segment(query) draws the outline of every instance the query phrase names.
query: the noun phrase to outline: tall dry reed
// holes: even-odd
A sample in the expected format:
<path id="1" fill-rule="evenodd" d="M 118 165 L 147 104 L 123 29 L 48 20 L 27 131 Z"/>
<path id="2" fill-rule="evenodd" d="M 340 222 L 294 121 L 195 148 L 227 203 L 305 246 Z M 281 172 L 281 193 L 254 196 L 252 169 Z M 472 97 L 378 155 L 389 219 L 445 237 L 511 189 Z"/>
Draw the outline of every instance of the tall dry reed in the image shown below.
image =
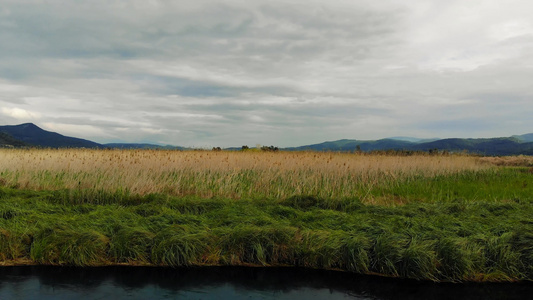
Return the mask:
<path id="1" fill-rule="evenodd" d="M 372 189 L 377 186 L 400 184 L 411 179 L 456 174 L 467 171 L 478 171 L 490 168 L 490 164 L 482 163 L 479 158 L 464 156 L 430 156 L 420 155 L 410 156 L 366 155 L 343 153 L 297 152 L 235 152 L 140 150 L 38 149 L 26 150 L 0 149 L 0 185 L 37 190 L 58 190 L 63 189 L 114 192 L 119 190 L 138 195 L 154 193 L 164 193 L 177 196 L 194 195 L 201 197 L 220 197 L 236 199 L 247 198 L 270 198 L 281 199 L 296 195 L 313 195 L 324 198 L 359 198 L 365 202 L 372 201 Z"/>

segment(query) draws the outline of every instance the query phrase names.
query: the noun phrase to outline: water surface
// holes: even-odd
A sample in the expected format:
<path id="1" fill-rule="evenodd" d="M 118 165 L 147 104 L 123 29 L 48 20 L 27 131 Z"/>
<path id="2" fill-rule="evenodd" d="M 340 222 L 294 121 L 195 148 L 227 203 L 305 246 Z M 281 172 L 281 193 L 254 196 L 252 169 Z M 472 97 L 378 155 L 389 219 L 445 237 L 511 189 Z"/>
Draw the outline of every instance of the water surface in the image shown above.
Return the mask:
<path id="1" fill-rule="evenodd" d="M 438 299 L 528 299 L 533 293 L 533 283 L 469 284 L 434 283 L 356 275 L 351 273 L 297 268 L 255 268 L 233 267 L 180 268 L 132 267 L 111 267 L 89 268 L 33 266 L 23 267 L 0 267 L 0 299 L 185 299 Z"/>

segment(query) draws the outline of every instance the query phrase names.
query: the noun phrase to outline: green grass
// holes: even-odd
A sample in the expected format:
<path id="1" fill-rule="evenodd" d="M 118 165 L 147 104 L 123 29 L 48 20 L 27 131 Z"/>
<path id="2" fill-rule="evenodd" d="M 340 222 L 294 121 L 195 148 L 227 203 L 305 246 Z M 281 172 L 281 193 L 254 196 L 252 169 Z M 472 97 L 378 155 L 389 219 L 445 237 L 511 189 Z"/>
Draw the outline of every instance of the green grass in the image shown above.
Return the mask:
<path id="1" fill-rule="evenodd" d="M 222 265 L 285 265 L 340 269 L 352 272 L 438 281 L 498 281 L 533 280 L 533 206 L 532 175 L 515 168 L 502 168 L 489 171 L 471 172 L 431 178 L 421 178 L 377 186 L 371 192 L 382 197 L 411 199 L 406 204 L 376 205 L 362 204 L 360 197 L 338 199 L 308 195 L 295 195 L 283 198 L 223 199 L 192 196 L 177 197 L 164 194 L 132 195 L 122 190 L 89 195 L 77 190 L 35 191 L 6 187 L 0 188 L 0 262 L 27 261 L 43 264 L 89 266 L 121 263 L 165 266 Z"/>
<path id="2" fill-rule="evenodd" d="M 411 201 L 436 202 L 449 202 L 460 198 L 465 200 L 472 201 L 483 200 L 488 201 L 492 200 L 496 201 L 507 200 L 529 200 L 533 199 L 533 177 L 531 173 L 528 173 L 526 168 L 494 168 L 489 170 L 479 171 L 466 171 L 452 175 L 440 175 L 433 177 L 408 178 L 404 180 L 398 180 L 386 185 L 381 185 L 371 191 L 375 195 L 382 195 L 385 197 L 392 195 Z"/>

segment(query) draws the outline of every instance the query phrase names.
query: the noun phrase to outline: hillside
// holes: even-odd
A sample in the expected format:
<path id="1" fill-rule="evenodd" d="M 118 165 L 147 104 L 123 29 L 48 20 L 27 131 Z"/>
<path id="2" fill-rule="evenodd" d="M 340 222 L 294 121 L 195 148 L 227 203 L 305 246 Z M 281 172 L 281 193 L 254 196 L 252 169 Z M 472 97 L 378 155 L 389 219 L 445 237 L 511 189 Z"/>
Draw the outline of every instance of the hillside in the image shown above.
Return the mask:
<path id="1" fill-rule="evenodd" d="M 0 126 L 0 131 L 5 133 L 17 140 L 34 146 L 56 148 L 100 148 L 103 146 L 91 141 L 78 138 L 64 136 L 57 133 L 44 130 L 32 123 L 24 123 L 26 124 L 14 125 Z"/>
<path id="2" fill-rule="evenodd" d="M 529 133 L 531 134 L 517 135 L 514 136 L 512 137 L 516 138 L 522 142 L 533 142 L 533 133 Z"/>
<path id="3" fill-rule="evenodd" d="M 25 147 L 30 146 L 29 144 L 25 143 L 14 138 L 12 136 L 5 132 L 1 132 L 0 130 L 0 147 L 7 147 L 11 148 L 12 147 L 16 148 L 21 147 Z"/>
<path id="4" fill-rule="evenodd" d="M 516 155 L 520 154 L 529 155 L 533 155 L 533 142 L 524 142 L 529 135 L 523 135 L 521 140 L 518 136 L 502 138 L 476 139 L 464 139 L 456 138 L 444 139 L 427 142 L 411 142 L 403 140 L 391 139 L 384 139 L 373 141 L 351 140 L 345 140 L 331 141 L 317 144 L 288 148 L 283 150 L 296 151 L 310 150 L 317 151 L 357 151 L 358 149 L 362 151 L 393 150 L 428 151 L 436 149 L 453 152 L 468 151 L 468 152 L 486 155 Z"/>
<path id="5" fill-rule="evenodd" d="M 418 150 L 427 151 L 431 149 L 435 149 L 453 151 L 465 150 L 469 152 L 487 155 L 502 155 L 525 154 L 533 150 L 533 143 L 523 143 L 514 138 L 502 138 L 480 139 L 456 139 L 445 139 L 427 143 L 420 144 L 414 147 L 414 150 Z"/>
<path id="6" fill-rule="evenodd" d="M 372 141 L 373 140 L 352 140 L 344 139 L 342 140 L 334 141 L 330 141 L 322 143 L 316 144 L 297 147 L 286 148 L 283 150 L 296 151 L 308 150 L 321 151 L 355 151 L 359 149 L 363 151 L 382 150 L 392 149 L 393 150 L 402 150 L 413 146 L 417 143 L 407 141 L 391 139 L 384 139 Z"/>

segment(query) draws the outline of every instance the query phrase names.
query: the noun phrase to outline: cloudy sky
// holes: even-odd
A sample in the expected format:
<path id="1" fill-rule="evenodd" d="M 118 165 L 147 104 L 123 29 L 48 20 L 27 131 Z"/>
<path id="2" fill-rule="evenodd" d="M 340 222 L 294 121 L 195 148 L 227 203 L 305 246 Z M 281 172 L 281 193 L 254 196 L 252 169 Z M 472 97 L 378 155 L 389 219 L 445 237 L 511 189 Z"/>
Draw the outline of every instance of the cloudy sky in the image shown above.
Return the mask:
<path id="1" fill-rule="evenodd" d="M 377 1 L 373 0 L 227 1 L 178 0 L 174 1 L 127 0 L 56 1 L 52 0 L 0 0 L 0 126 L 32 122 L 45 129 L 98 142 L 148 142 L 198 147 L 256 145 L 296 146 L 340 139 L 376 139 L 394 136 L 435 137 L 494 137 L 533 132 L 533 2 L 528 0 L 443 0 Z"/>

